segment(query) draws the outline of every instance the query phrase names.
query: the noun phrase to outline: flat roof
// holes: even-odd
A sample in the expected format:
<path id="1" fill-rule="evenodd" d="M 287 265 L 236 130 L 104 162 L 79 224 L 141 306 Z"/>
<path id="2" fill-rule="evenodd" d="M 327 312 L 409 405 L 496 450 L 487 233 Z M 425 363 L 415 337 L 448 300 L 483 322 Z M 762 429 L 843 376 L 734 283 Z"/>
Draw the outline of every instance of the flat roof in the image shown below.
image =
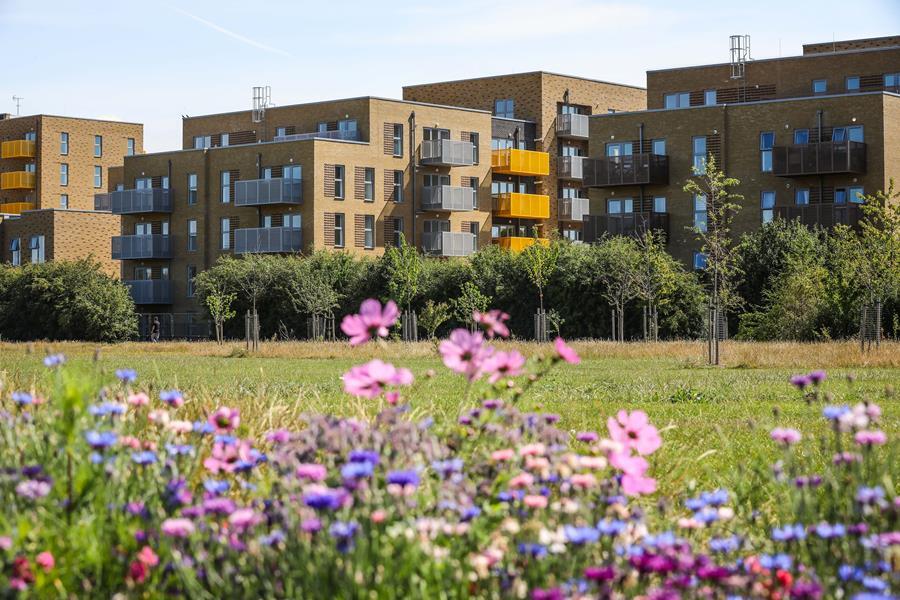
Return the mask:
<path id="1" fill-rule="evenodd" d="M 301 140 L 256 141 L 252 143 L 240 144 L 236 144 L 225 146 L 218 146 L 207 148 L 187 148 L 137 154 L 125 158 L 147 157 L 180 153 L 231 150 L 253 147 L 268 144 L 299 144 L 313 142 L 324 142 L 357 145 L 371 145 L 370 141 L 348 140 L 335 139 L 329 138 L 315 137 Z"/>
<path id="2" fill-rule="evenodd" d="M 77 117 L 61 115 L 58 115 L 43 113 L 27 115 L 11 115 L 3 119 L 0 119 L 0 123 L 17 119 L 29 118 L 46 117 L 71 120 L 86 121 L 91 121 L 107 123 L 115 123 L 129 125 L 135 125 L 143 127 L 143 123 L 106 119 L 102 119 L 86 117 Z"/>
<path id="3" fill-rule="evenodd" d="M 712 105 L 703 105 L 673 108 L 666 108 L 648 109 L 637 111 L 621 111 L 613 113 L 603 113 L 587 116 L 591 119 L 598 118 L 608 118 L 623 115 L 629 115 L 653 113 L 683 111 L 701 109 L 711 109 L 720 108 L 728 106 L 733 107 L 743 107 L 766 104 L 786 102 L 815 101 L 826 99 L 879 95 L 900 98 L 900 94 L 887 91 L 872 91 L 870 92 L 862 92 L 821 95 L 802 97 L 783 98 L 748 102 L 732 103 L 724 103 Z"/>
<path id="4" fill-rule="evenodd" d="M 543 74 L 572 79 L 577 79 L 602 84 L 644 90 L 647 88 L 630 84 L 625 84 L 590 78 L 582 76 L 565 74 L 549 71 L 538 70 L 533 71 L 492 75 L 451 80 L 438 81 L 427 83 L 404 85 L 402 89 L 422 87 L 439 84 L 453 83 L 510 77 L 518 77 Z"/>

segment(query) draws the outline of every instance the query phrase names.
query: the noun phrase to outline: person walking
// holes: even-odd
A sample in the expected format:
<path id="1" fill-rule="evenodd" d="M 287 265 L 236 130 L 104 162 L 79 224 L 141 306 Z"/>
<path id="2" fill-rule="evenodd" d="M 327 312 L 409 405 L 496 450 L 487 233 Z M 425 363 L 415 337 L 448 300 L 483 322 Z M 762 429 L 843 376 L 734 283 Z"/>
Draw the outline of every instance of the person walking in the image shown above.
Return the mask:
<path id="1" fill-rule="evenodd" d="M 154 316 L 151 324 L 150 333 L 150 342 L 158 342 L 160 338 L 160 323 L 159 318 Z"/>

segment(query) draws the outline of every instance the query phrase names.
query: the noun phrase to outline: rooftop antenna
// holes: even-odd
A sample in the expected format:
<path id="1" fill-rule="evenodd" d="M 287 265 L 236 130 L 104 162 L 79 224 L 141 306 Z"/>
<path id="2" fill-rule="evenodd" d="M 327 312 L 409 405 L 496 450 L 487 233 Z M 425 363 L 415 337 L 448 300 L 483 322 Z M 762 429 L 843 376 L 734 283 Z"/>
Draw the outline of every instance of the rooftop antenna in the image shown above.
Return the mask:
<path id="1" fill-rule="evenodd" d="M 20 112 L 20 101 L 24 99 L 25 98 L 13 95 L 12 98 L 16 105 L 16 116 L 19 116 Z"/>
<path id="2" fill-rule="evenodd" d="M 266 109 L 271 103 L 271 86 L 255 86 L 253 89 L 253 98 L 252 121 L 255 123 L 259 123 L 263 121 Z"/>

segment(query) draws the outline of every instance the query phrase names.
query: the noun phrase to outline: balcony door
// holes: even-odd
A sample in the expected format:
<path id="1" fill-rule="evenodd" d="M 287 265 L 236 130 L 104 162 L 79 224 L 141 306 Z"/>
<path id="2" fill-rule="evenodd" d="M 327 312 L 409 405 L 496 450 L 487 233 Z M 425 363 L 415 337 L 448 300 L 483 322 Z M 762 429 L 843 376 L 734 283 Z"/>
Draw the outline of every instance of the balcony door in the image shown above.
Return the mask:
<path id="1" fill-rule="evenodd" d="M 423 129 L 423 141 L 442 140 L 450 140 L 450 130 L 446 129 L 434 128 L 427 127 Z"/>
<path id="2" fill-rule="evenodd" d="M 152 279 L 152 269 L 149 267 L 134 267 L 134 279 L 140 281 L 148 281 Z"/>
<path id="3" fill-rule="evenodd" d="M 633 146 L 631 142 L 618 142 L 616 143 L 607 143 L 606 149 L 607 151 L 607 157 L 629 156 L 633 154 Z"/>
<path id="4" fill-rule="evenodd" d="M 450 184 L 450 176 L 441 174 L 425 174 L 424 177 L 424 187 L 435 187 L 444 185 L 449 186 Z"/>
<path id="5" fill-rule="evenodd" d="M 152 189 L 152 178 L 135 178 L 135 189 Z"/>
<path id="6" fill-rule="evenodd" d="M 633 213 L 633 198 L 621 198 L 619 199 L 607 199 L 607 211 L 609 215 L 628 214 Z"/>
<path id="7" fill-rule="evenodd" d="M 152 223 L 141 222 L 143 223 L 135 223 L 135 235 L 142 236 L 148 236 L 152 234 Z"/>

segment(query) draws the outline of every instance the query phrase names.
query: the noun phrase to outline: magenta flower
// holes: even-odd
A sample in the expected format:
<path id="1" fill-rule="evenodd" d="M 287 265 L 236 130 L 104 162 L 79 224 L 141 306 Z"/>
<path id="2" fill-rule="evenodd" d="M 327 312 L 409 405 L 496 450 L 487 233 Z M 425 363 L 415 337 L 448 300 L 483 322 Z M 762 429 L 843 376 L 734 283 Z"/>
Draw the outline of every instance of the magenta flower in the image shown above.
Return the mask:
<path id="1" fill-rule="evenodd" d="M 640 456 L 628 454 L 624 452 L 617 452 L 610 454 L 609 459 L 610 464 L 615 468 L 619 470 L 624 474 L 639 477 L 643 476 L 646 472 L 648 468 L 648 464 L 647 460 Z"/>
<path id="2" fill-rule="evenodd" d="M 51 572 L 55 566 L 55 560 L 52 554 L 48 551 L 45 551 L 38 554 L 35 559 L 35 563 L 45 572 Z"/>
<path id="3" fill-rule="evenodd" d="M 396 323 L 399 311 L 395 301 L 388 301 L 383 307 L 377 299 L 368 299 L 362 302 L 359 314 L 345 316 L 341 324 L 341 329 L 350 339 L 350 345 L 355 346 L 365 343 L 373 337 L 387 337 L 390 328 Z"/>
<path id="4" fill-rule="evenodd" d="M 626 496 L 634 496 L 650 494 L 656 491 L 657 483 L 655 479 L 642 475 L 638 475 L 624 474 L 621 479 L 622 489 Z"/>
<path id="5" fill-rule="evenodd" d="M 863 430 L 857 432 L 854 437 L 854 441 L 859 445 L 864 446 L 882 445 L 886 443 L 887 437 L 883 431 L 879 430 Z"/>
<path id="6" fill-rule="evenodd" d="M 503 323 L 511 317 L 508 314 L 497 309 L 493 309 L 486 313 L 482 313 L 478 311 L 473 311 L 473 319 L 485 332 L 489 339 L 497 336 L 505 338 L 509 336 L 509 328 Z"/>
<path id="7" fill-rule="evenodd" d="M 494 353 L 485 360 L 482 366 L 482 372 L 489 374 L 489 382 L 494 383 L 503 378 L 517 376 L 521 373 L 526 361 L 525 357 L 517 351 L 514 350 L 509 352 L 500 351 Z"/>
<path id="8" fill-rule="evenodd" d="M 220 407 L 209 416 L 208 421 L 215 429 L 217 433 L 228 433 L 237 428 L 240 422 L 240 413 L 238 409 L 224 407 Z"/>
<path id="9" fill-rule="evenodd" d="M 634 449 L 638 454 L 649 455 L 656 451 L 661 445 L 661 439 L 657 429 L 650 423 L 647 414 L 639 409 L 630 413 L 624 410 L 620 410 L 615 418 L 609 417 L 607 423 L 611 439 L 627 449 Z"/>
<path id="10" fill-rule="evenodd" d="M 296 474 L 298 478 L 316 482 L 321 482 L 327 477 L 327 468 L 323 465 L 312 463 L 305 463 L 297 466 L 296 470 Z"/>
<path id="11" fill-rule="evenodd" d="M 797 430 L 792 428 L 776 428 L 771 431 L 770 436 L 773 440 L 786 446 L 792 445 L 800 441 L 801 437 L 801 433 Z"/>
<path id="12" fill-rule="evenodd" d="M 223 441 L 216 442 L 213 446 L 211 455 L 205 459 L 203 463 L 205 468 L 214 473 L 224 472 L 231 473 L 243 466 L 253 464 L 255 460 L 252 446 L 248 440 L 237 440 L 233 443 L 227 443 Z"/>
<path id="13" fill-rule="evenodd" d="M 557 337 L 554 342 L 555 348 L 558 358 L 570 364 L 576 365 L 580 363 L 580 358 L 576 351 L 565 343 L 564 339 L 560 337 Z"/>
<path id="14" fill-rule="evenodd" d="M 162 522 L 160 529 L 163 534 L 170 537 L 181 538 L 185 538 L 191 535 L 195 531 L 195 526 L 191 520 L 184 518 L 169 518 Z"/>
<path id="15" fill-rule="evenodd" d="M 802 391 L 812 383 L 812 379 L 808 376 L 799 374 L 791 376 L 790 383 Z"/>
<path id="16" fill-rule="evenodd" d="M 808 374 L 807 377 L 812 385 L 819 385 L 825 381 L 827 377 L 826 371 L 822 370 L 817 370 Z"/>
<path id="17" fill-rule="evenodd" d="M 228 518 L 228 523 L 238 529 L 243 530 L 252 527 L 261 522 L 264 519 L 251 508 L 242 508 L 234 511 Z"/>
<path id="18" fill-rule="evenodd" d="M 493 352 L 492 348 L 484 345 L 484 339 L 481 332 L 472 333 L 465 329 L 459 328 L 451 332 L 449 339 L 441 341 L 439 349 L 444 365 L 453 371 L 465 375 L 469 381 L 473 381 L 481 377 L 483 364 Z"/>
<path id="19" fill-rule="evenodd" d="M 354 366 L 346 373 L 342 377 L 345 393 L 371 399 L 379 396 L 386 386 L 412 385 L 414 375 L 406 368 L 397 368 L 376 358 L 366 364 Z"/>

